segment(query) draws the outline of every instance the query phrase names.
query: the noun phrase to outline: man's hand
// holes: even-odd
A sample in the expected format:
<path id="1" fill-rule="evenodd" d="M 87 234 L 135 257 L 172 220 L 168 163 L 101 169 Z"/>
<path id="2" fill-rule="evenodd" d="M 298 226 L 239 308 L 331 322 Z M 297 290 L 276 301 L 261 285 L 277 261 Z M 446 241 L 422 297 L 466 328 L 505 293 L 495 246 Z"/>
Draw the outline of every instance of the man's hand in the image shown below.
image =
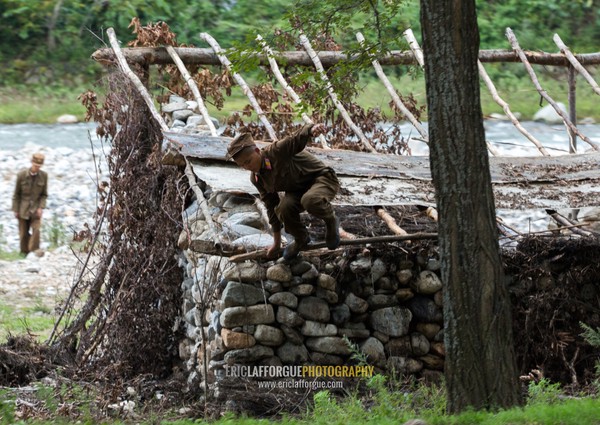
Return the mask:
<path id="1" fill-rule="evenodd" d="M 42 208 L 38 208 L 36 211 L 36 217 L 38 218 L 42 218 L 43 211 Z"/>
<path id="2" fill-rule="evenodd" d="M 19 217 L 19 213 L 18 212 L 14 212 L 14 217 L 18 219 Z"/>
<path id="3" fill-rule="evenodd" d="M 272 245 L 267 251 L 267 258 L 274 258 L 278 255 L 280 250 L 281 250 L 281 233 L 279 232 L 275 232 L 274 231 L 273 236 L 274 241 Z"/>
<path id="4" fill-rule="evenodd" d="M 317 137 L 320 135 L 325 134 L 327 130 L 325 125 L 321 123 L 317 124 L 315 124 L 311 129 L 311 136 L 316 137 Z"/>

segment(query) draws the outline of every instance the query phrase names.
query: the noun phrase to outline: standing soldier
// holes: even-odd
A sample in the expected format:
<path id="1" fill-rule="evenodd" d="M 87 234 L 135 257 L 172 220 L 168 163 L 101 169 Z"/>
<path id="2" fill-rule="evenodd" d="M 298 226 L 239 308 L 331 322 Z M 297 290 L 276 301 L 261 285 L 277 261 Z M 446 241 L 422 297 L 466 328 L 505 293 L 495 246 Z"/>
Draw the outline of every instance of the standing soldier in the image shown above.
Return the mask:
<path id="1" fill-rule="evenodd" d="M 324 220 L 326 229 L 325 243 L 329 249 L 335 249 L 340 245 L 339 225 L 331 201 L 339 190 L 340 185 L 334 170 L 305 150 L 307 142 L 324 131 L 322 123 L 316 125 L 306 125 L 293 135 L 272 143 L 263 149 L 258 149 L 249 133 L 240 134 L 228 145 L 228 157 L 232 159 L 241 167 L 251 172 L 251 181 L 259 191 L 261 200 L 265 203 L 273 233 L 274 242 L 268 251 L 268 256 L 272 257 L 279 251 L 281 243 L 281 227 L 285 227 L 286 232 L 294 237 L 294 241 L 286 247 L 283 253 L 284 259 L 291 260 L 311 242 L 308 231 L 301 221 L 300 213 L 305 210 L 312 215 Z M 286 192 L 281 199 L 278 192 Z"/>
<path id="2" fill-rule="evenodd" d="M 40 246 L 40 231 L 42 214 L 43 210 L 46 206 L 47 194 L 47 182 L 48 178 L 47 173 L 40 169 L 44 162 L 45 156 L 39 152 L 32 155 L 31 168 L 21 170 L 17 175 L 17 179 L 12 201 L 12 209 L 19 223 L 20 250 L 22 254 L 27 254 L 30 252 L 38 250 Z"/>

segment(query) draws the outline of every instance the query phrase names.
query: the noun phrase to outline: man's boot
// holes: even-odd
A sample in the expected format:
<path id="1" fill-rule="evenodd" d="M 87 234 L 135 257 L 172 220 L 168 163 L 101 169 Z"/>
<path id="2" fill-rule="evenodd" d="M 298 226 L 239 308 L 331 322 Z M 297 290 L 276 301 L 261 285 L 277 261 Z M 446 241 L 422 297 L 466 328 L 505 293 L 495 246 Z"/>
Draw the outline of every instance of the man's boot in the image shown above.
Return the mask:
<path id="1" fill-rule="evenodd" d="M 294 259 L 298 255 L 300 251 L 304 250 L 309 244 L 311 242 L 310 235 L 306 234 L 296 238 L 292 243 L 286 246 L 283 252 L 283 258 L 287 261 Z"/>
<path id="2" fill-rule="evenodd" d="M 339 220 L 334 214 L 331 218 L 325 219 L 326 231 L 325 239 L 326 245 L 330 250 L 336 249 L 340 244 L 339 224 Z"/>

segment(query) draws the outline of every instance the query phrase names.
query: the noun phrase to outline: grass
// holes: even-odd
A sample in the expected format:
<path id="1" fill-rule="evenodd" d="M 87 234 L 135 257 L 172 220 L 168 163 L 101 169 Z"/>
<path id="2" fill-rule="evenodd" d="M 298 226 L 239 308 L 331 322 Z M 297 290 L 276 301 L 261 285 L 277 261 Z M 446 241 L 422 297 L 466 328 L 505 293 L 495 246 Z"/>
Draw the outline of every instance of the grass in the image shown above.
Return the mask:
<path id="1" fill-rule="evenodd" d="M 73 114 L 83 121 L 86 111 L 77 98 L 87 88 L 22 88 L 0 88 L 0 123 L 53 123 L 61 114 Z M 490 75 L 500 95 L 510 106 L 513 112 L 519 112 L 523 120 L 530 120 L 538 109 L 546 105 L 545 100 L 540 107 L 540 96 L 530 79 L 524 72 L 521 64 L 485 64 L 486 70 Z M 550 66 L 543 69 L 536 69 L 540 84 L 555 101 L 567 104 L 568 87 L 566 73 Z M 361 79 L 364 89 L 357 102 L 364 107 L 378 107 L 388 114 L 390 97 L 386 89 L 378 79 L 371 76 Z M 577 77 L 577 118 L 591 117 L 600 123 L 600 110 L 597 106 L 597 96 L 582 77 Z M 422 73 L 418 72 L 414 77 L 408 74 L 398 77 L 390 76 L 391 84 L 403 95 L 413 95 L 419 105 L 426 105 L 425 86 Z M 209 112 L 222 122 L 234 111 L 241 111 L 248 101 L 239 87 L 234 86 L 232 96 L 225 99 L 225 108 L 219 111 L 210 104 L 206 104 Z M 482 109 L 485 116 L 495 112 L 502 113 L 502 109 L 492 98 L 487 88 L 482 84 L 480 89 Z M 281 92 L 281 88 L 276 86 L 277 91 Z"/>
<path id="2" fill-rule="evenodd" d="M 199 419 L 167 419 L 179 416 L 173 411 L 160 413 L 152 412 L 135 412 L 133 417 L 121 419 L 117 417 L 100 419 L 93 417 L 91 412 L 95 411 L 93 394 L 81 388 L 62 385 L 55 388 L 36 384 L 35 395 L 37 408 L 44 411 L 43 420 L 16 421 L 19 416 L 12 401 L 15 397 L 15 393 L 7 389 L 0 391 L 0 424 L 96 424 L 100 423 L 114 425 L 123 423 L 177 425 L 209 424 L 216 425 L 304 425 L 312 424 L 335 425 L 360 425 L 364 424 L 383 425 L 396 425 L 418 418 L 430 425 L 503 425 L 507 424 L 538 425 L 598 425 L 600 418 L 600 400 L 591 397 L 563 399 L 552 403 L 530 403 L 525 406 L 496 412 L 480 411 L 467 411 L 457 415 L 448 415 L 439 409 L 445 404 L 443 392 L 431 393 L 430 387 L 419 385 L 410 392 L 390 392 L 382 395 L 378 390 L 374 393 L 368 408 L 363 403 L 363 399 L 357 395 L 350 395 L 339 401 L 324 390 L 314 394 L 314 406 L 299 416 L 285 416 L 278 420 L 259 419 L 226 414 L 216 421 L 206 421 Z M 59 414 L 59 410 L 75 414 L 77 420 L 72 420 Z M 418 400 L 418 405 L 414 405 L 414 396 L 423 396 L 429 391 L 429 399 Z"/>
<path id="3" fill-rule="evenodd" d="M 38 341 L 44 341 L 49 337 L 54 325 L 54 319 L 53 310 L 40 300 L 36 300 L 34 305 L 20 309 L 10 304 L 0 301 L 0 344 L 6 342 L 9 335 L 14 335 L 30 333 L 36 336 Z"/>

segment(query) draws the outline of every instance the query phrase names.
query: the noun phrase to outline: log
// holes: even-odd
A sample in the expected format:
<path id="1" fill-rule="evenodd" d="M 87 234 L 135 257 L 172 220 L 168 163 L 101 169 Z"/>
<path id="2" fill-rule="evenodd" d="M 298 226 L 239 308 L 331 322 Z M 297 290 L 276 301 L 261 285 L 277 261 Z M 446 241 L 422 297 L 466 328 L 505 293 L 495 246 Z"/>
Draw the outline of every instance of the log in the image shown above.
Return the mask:
<path id="1" fill-rule="evenodd" d="M 376 210 L 377 215 L 383 220 L 391 231 L 396 235 L 407 235 L 408 233 L 397 224 L 395 220 L 384 208 L 378 207 Z"/>
<path id="2" fill-rule="evenodd" d="M 228 58 L 223 54 L 219 45 L 215 39 L 207 33 L 201 33 L 199 37 L 210 45 L 217 55 L 222 65 L 226 67 L 228 71 L 233 73 L 232 75 L 238 84 L 242 88 L 243 92 L 248 98 L 251 104 L 272 140 L 274 141 L 279 140 L 274 130 L 257 101 L 252 91 L 240 74 L 232 71 L 232 65 Z"/>
<path id="3" fill-rule="evenodd" d="M 576 227 L 576 224 L 560 214 L 556 211 L 551 209 L 546 209 L 547 214 L 549 214 L 556 222 L 558 224 L 560 230 L 564 226 L 568 226 L 571 231 L 576 234 L 583 236 L 592 236 L 594 233 Z"/>
<path id="4" fill-rule="evenodd" d="M 599 151 L 600 147 L 593 142 L 586 136 L 581 133 L 565 113 L 547 93 L 541 86 L 533 69 L 528 61 L 528 60 L 521 48 L 516 37 L 510 28 L 506 28 L 506 35 L 514 50 L 519 56 L 536 88 L 540 94 L 555 110 L 562 118 L 566 126 L 576 134 L 584 141 L 590 145 L 594 150 Z"/>
<path id="5" fill-rule="evenodd" d="M 332 101 L 342 116 L 347 125 L 351 128 L 358 137 L 365 149 L 370 152 L 375 152 L 375 150 L 371 144 L 366 138 L 361 129 L 355 125 L 345 108 L 339 100 L 326 74 L 317 54 L 312 47 L 307 37 L 303 33 L 300 36 L 300 41 L 303 46 L 313 61 L 316 69 L 320 77 L 327 85 L 327 90 Z"/>
<path id="6" fill-rule="evenodd" d="M 380 243 L 388 243 L 415 240 L 436 240 L 438 236 L 437 233 L 416 233 L 414 234 L 370 237 L 353 239 L 345 239 L 340 241 L 340 246 L 353 246 Z M 232 256 L 228 259 L 232 262 L 239 262 L 247 260 L 267 259 L 267 250 L 258 250 L 242 254 Z M 303 252 L 321 249 L 327 247 L 325 242 L 311 243 Z"/>
<path id="7" fill-rule="evenodd" d="M 128 62 L 143 65 L 158 65 L 173 64 L 173 61 L 164 47 L 137 47 L 121 49 Z M 210 48 L 176 47 L 175 51 L 187 65 L 211 65 L 220 66 L 221 63 L 216 53 Z M 523 52 L 529 62 L 533 64 L 560 66 L 568 66 L 568 61 L 563 54 L 528 51 Z M 279 63 L 284 63 L 289 66 L 302 66 L 313 67 L 313 62 L 305 51 L 285 51 L 274 53 Z M 411 51 L 392 51 L 378 58 L 380 64 L 384 66 L 411 65 L 417 64 L 415 57 Z M 513 62 L 520 62 L 519 57 L 511 50 L 480 50 L 479 59 L 484 63 Z M 346 60 L 350 57 L 346 53 L 337 51 L 320 51 L 318 56 L 324 68 L 329 68 L 335 65 L 341 60 Z M 113 65 L 116 60 L 113 50 L 109 48 L 102 48 L 95 51 L 92 55 L 92 59 L 104 65 Z M 574 54 L 578 62 L 584 65 L 600 65 L 600 53 Z M 249 53 L 249 56 L 259 56 L 261 65 L 268 65 L 268 60 L 265 54 Z M 358 57 L 358 55 L 351 55 L 350 59 Z"/>

